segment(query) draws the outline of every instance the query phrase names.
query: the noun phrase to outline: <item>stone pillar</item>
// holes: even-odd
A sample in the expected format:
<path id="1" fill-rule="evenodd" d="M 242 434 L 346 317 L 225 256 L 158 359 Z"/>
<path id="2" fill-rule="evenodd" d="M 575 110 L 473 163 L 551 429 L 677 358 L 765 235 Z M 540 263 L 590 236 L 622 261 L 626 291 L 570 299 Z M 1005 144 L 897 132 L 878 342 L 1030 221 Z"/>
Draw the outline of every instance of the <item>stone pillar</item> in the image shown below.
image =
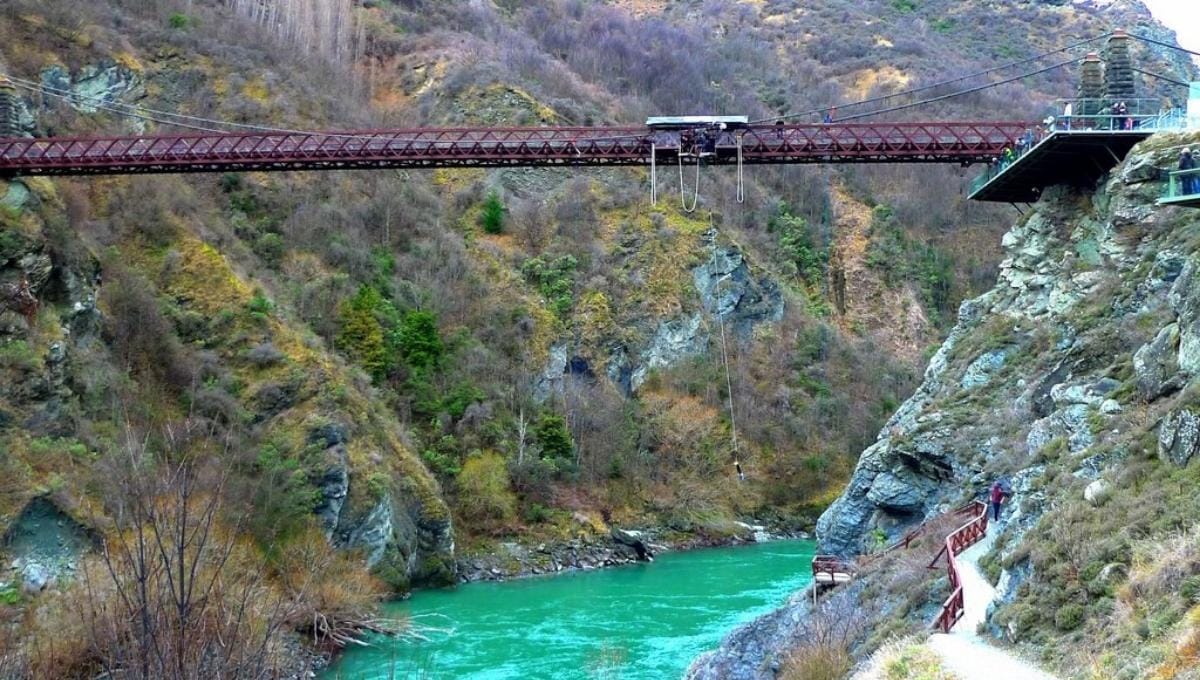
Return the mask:
<path id="1" fill-rule="evenodd" d="M 20 128 L 17 92 L 12 83 L 4 76 L 0 74 L 0 138 L 15 137 L 21 136 L 22 132 Z"/>
<path id="2" fill-rule="evenodd" d="M 1104 97 L 1110 105 L 1125 100 L 1132 110 L 1136 104 L 1132 100 L 1136 98 L 1136 86 L 1133 61 L 1131 56 L 1129 35 L 1123 30 L 1117 28 L 1110 37 L 1104 51 L 1105 68 L 1104 73 Z"/>
<path id="3" fill-rule="evenodd" d="M 1080 83 L 1077 93 L 1079 101 L 1076 106 L 1075 115 L 1091 116 L 1098 115 L 1102 106 L 1101 100 L 1104 96 L 1104 83 L 1105 79 L 1103 64 L 1098 53 L 1092 52 L 1087 54 L 1082 65 Z"/>

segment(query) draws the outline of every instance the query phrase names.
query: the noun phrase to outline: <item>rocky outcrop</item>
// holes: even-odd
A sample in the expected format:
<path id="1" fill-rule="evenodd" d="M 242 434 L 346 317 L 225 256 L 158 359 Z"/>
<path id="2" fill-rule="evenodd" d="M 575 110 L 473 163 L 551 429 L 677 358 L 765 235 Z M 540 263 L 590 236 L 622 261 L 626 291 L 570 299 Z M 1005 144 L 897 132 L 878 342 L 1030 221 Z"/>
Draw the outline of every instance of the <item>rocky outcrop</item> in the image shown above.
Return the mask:
<path id="1" fill-rule="evenodd" d="M 30 500 L 3 536 L 0 546 L 0 550 L 8 560 L 7 567 L 12 582 L 19 583 L 22 590 L 29 595 L 37 594 L 61 580 L 73 578 L 81 556 L 96 545 L 97 538 L 91 530 L 75 521 L 48 497 L 40 496 Z"/>
<path id="2" fill-rule="evenodd" d="M 1172 401 L 1157 424 L 1158 456 L 1173 465 L 1186 466 L 1200 451 L 1200 416 L 1186 387 L 1200 366 L 1200 257 L 1179 254 L 1177 239 L 1162 224 L 1191 224 L 1192 214 L 1164 213 L 1153 208 L 1158 188 L 1146 182 L 1124 182 L 1130 177 L 1120 167 L 1092 200 L 1062 188 L 1047 190 L 1036 209 L 1003 237 L 1004 258 L 995 289 L 963 304 L 956 327 L 931 360 L 919 389 L 900 407 L 862 455 L 843 494 L 822 515 L 817 526 L 820 552 L 854 555 L 877 541 L 880 530 L 888 538 L 969 498 L 979 498 L 998 474 L 1004 474 L 1015 494 L 997 525 L 1000 574 L 994 611 L 1021 599 L 1024 585 L 1039 578 L 1022 542 L 1054 504 L 1082 501 L 1099 513 L 1117 491 L 1115 469 L 1145 444 L 1139 421 L 1126 415 L 1150 402 Z M 790 605 L 731 635 L 716 652 L 698 662 L 692 677 L 767 677 L 778 650 L 763 640 L 783 641 L 800 627 L 788 617 L 802 610 Z M 1135 151 L 1125 167 L 1171 167 L 1170 140 Z M 1018 640 L 1021 627 L 1003 616 L 985 623 L 995 637 Z M 1053 473 L 1076 483 L 1044 484 Z"/>
<path id="3" fill-rule="evenodd" d="M 670 366 L 685 358 L 703 353 L 708 344 L 708 334 L 702 325 L 703 319 L 701 314 L 697 313 L 689 316 L 661 322 L 646 350 L 642 353 L 639 365 L 631 373 L 631 387 L 635 391 L 643 384 L 650 370 Z"/>
<path id="4" fill-rule="evenodd" d="M 418 491 L 418 482 L 409 479 L 382 489 L 366 489 L 365 474 L 351 468 L 348 451 L 352 438 L 348 427 L 339 423 L 326 423 L 309 430 L 308 444 L 319 450 L 322 463 L 312 481 L 319 494 L 314 512 L 329 541 L 341 548 L 360 552 L 369 566 L 396 588 L 402 590 L 417 584 L 441 585 L 454 580 L 454 545 L 449 514 L 442 500 Z M 363 507 L 355 508 L 354 499 Z M 403 494 L 399 489 L 412 489 Z"/>
<path id="5" fill-rule="evenodd" d="M 1190 409 L 1174 410 L 1167 414 L 1159 425 L 1158 444 L 1158 456 L 1163 460 L 1180 467 L 1186 466 L 1195 455 L 1200 447 L 1200 415 Z"/>
<path id="6" fill-rule="evenodd" d="M 95 64 L 86 65 L 73 75 L 61 66 L 51 66 L 41 72 L 42 86 L 52 92 L 69 95 L 66 101 L 74 108 L 83 113 L 95 113 L 104 107 L 136 100 L 146 96 L 142 75 L 130 68 L 109 59 Z"/>
<path id="7" fill-rule="evenodd" d="M 1141 347 L 1133 356 L 1133 366 L 1137 380 L 1137 388 L 1142 398 L 1148 401 L 1152 401 L 1171 392 L 1181 389 L 1184 381 L 1179 373 L 1177 350 L 1180 335 L 1178 323 L 1171 323 L 1161 329 L 1154 339 Z"/>
<path id="8" fill-rule="evenodd" d="M 782 318 L 784 310 L 784 300 L 778 284 L 770 278 L 754 276 L 741 250 L 734 246 L 721 246 L 716 243 L 716 231 L 710 231 L 706 236 L 711 255 L 708 261 L 693 269 L 693 280 L 705 311 L 722 318 L 738 335 L 747 335 L 756 324 L 777 322 Z"/>

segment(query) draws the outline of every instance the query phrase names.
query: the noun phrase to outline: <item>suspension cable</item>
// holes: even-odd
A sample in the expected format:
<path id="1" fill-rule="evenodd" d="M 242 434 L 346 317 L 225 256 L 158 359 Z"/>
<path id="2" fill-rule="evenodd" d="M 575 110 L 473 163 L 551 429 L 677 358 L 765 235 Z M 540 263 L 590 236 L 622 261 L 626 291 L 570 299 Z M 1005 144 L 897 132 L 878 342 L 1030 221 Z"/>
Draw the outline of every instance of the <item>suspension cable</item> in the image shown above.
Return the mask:
<path id="1" fill-rule="evenodd" d="M 4 74 L 0 75 L 10 80 L 16 87 L 70 102 L 85 100 L 97 109 L 118 115 L 164 125 L 217 134 L 226 134 L 230 131 L 206 126 L 201 123 L 218 126 L 229 127 L 267 133 L 316 136 L 334 139 L 347 139 L 370 140 L 379 139 L 380 135 L 308 130 L 265 126 L 196 116 L 137 106 L 116 101 L 107 101 L 102 95 L 88 95 L 43 84 Z M 644 139 L 647 135 L 639 134 L 611 135 L 581 139 L 575 143 L 586 142 L 618 141 L 632 139 Z M 387 141 L 410 143 L 431 142 L 426 139 L 386 137 Z M 164 120 L 159 116 L 166 116 L 192 122 L 181 122 L 174 120 Z"/>
<path id="2" fill-rule="evenodd" d="M 992 83 L 962 90 L 932 98 L 848 116 L 841 117 L 838 122 L 843 122 L 867 117 L 875 115 L 903 110 L 941 101 L 981 91 L 1034 76 L 1083 61 L 1084 57 L 1080 57 L 1062 62 L 1034 71 L 1022 74 Z"/>
<path id="3" fill-rule="evenodd" d="M 989 68 L 984 70 L 950 79 L 942 80 L 926 85 L 894 93 L 846 103 L 752 121 L 751 125 L 773 121 L 786 120 L 814 115 L 827 111 L 833 108 L 847 108 L 884 101 L 893 98 L 914 94 L 935 88 L 990 74 L 1002 70 L 1019 66 L 1059 53 L 1071 50 L 1112 36 L 1111 31 L 1101 35 L 1074 43 L 1063 47 L 1020 60 Z"/>
<path id="4" fill-rule="evenodd" d="M 1178 45 L 1175 45 L 1147 37 L 1132 33 L 1127 33 L 1128 37 L 1144 42 L 1189 54 L 1193 56 L 1200 56 L 1200 52 L 1191 50 Z"/>
<path id="5" fill-rule="evenodd" d="M 1137 68 L 1131 68 L 1134 72 L 1153 78 L 1177 85 L 1186 87 L 1191 85 L 1189 83 L 1165 76 Z"/>

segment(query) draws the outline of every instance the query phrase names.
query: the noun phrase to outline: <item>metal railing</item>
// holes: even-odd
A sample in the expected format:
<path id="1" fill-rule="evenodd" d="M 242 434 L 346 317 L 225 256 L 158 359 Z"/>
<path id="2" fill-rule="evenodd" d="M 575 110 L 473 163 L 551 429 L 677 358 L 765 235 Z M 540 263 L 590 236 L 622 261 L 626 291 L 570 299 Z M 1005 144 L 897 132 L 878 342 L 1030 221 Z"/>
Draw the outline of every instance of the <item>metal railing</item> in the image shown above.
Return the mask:
<path id="1" fill-rule="evenodd" d="M 1163 202 L 1189 198 L 1200 199 L 1200 168 L 1174 171 L 1169 173 L 1168 178 L 1167 192 L 1163 197 Z"/>
<path id="2" fill-rule="evenodd" d="M 969 193 L 974 194 L 1055 133 L 1095 131 L 1161 132 L 1187 129 L 1187 112 L 1181 109 L 1158 110 L 1152 113 L 1148 111 L 1151 102 L 1156 106 L 1160 100 L 1130 100 L 1125 113 L 1115 113 L 1111 104 L 1099 109 L 1086 104 L 1101 100 L 1072 100 L 1074 111 L 1101 111 L 1094 114 L 1080 114 L 1049 116 L 1038 126 L 1027 131 L 1014 146 L 1006 148 L 988 166 L 987 170 L 972 181 Z"/>

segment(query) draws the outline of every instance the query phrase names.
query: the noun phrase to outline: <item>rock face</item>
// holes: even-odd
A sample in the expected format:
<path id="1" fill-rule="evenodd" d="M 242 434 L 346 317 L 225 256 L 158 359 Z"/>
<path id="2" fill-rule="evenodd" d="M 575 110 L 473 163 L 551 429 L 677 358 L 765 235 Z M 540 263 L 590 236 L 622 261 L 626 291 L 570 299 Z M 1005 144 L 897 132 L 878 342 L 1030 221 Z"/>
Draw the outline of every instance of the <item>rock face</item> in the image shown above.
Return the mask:
<path id="1" fill-rule="evenodd" d="M 1200 215 L 1154 208 L 1159 188 L 1150 182 L 1124 182 L 1124 168 L 1171 168 L 1175 140 L 1140 146 L 1092 198 L 1061 188 L 1047 189 L 1038 205 L 1003 237 L 1004 255 L 995 289 L 962 304 L 957 325 L 930 361 L 921 386 L 900 407 L 862 455 L 842 495 L 822 515 L 817 526 L 820 553 L 850 555 L 872 548 L 882 535 L 893 540 L 911 526 L 984 494 L 996 477 L 1007 479 L 1015 493 L 998 525 L 1001 570 L 997 604 L 1001 609 L 1023 597 L 1022 585 L 1039 579 L 1022 541 L 1050 507 L 1082 500 L 1098 513 L 1114 494 L 1119 464 L 1142 449 L 1155 421 L 1138 415 L 1155 413 L 1158 457 L 1172 465 L 1185 466 L 1200 453 L 1200 408 L 1188 387 L 1200 365 L 1200 256 L 1178 249 L 1179 229 L 1192 229 Z M 799 627 L 794 618 L 804 608 L 793 603 L 733 633 L 718 650 L 696 662 L 691 677 L 767 678 Z M 994 636 L 1019 639 L 1022 629 L 990 620 L 985 624 Z M 1045 483 L 1053 471 L 1069 482 Z"/>
<path id="2" fill-rule="evenodd" d="M 1176 391 L 1182 387 L 1177 355 L 1180 334 L 1178 324 L 1172 323 L 1161 329 L 1154 339 L 1140 348 L 1133 356 L 1133 367 L 1137 377 L 1137 385 L 1140 395 L 1148 401 L 1152 401 L 1170 392 Z"/>
<path id="3" fill-rule="evenodd" d="M 143 80 L 140 74 L 127 67 L 110 60 L 106 60 L 95 64 L 86 65 L 73 75 L 61 66 L 52 66 L 44 70 L 41 75 L 42 85 L 54 92 L 68 93 L 72 96 L 67 100 L 73 108 L 84 113 L 94 113 L 104 106 L 140 99 L 145 95 Z"/>
<path id="4" fill-rule="evenodd" d="M 1 551 L 13 560 L 8 566 L 26 594 L 37 594 L 61 580 L 73 577 L 81 555 L 95 546 L 96 538 L 90 530 L 78 523 L 46 497 L 35 497 L 29 501 L 3 537 Z"/>
<path id="5" fill-rule="evenodd" d="M 750 332 L 756 324 L 767 322 L 777 322 L 783 317 L 784 301 L 778 283 L 767 277 L 755 277 L 740 250 L 732 246 L 721 246 L 716 243 L 716 232 L 710 232 L 705 236 L 712 254 L 707 262 L 693 269 L 693 278 L 703 306 L 706 311 L 721 318 L 732 327 L 733 332 L 744 335 Z"/>
<path id="6" fill-rule="evenodd" d="M 339 423 L 327 423 L 309 431 L 308 444 L 321 450 L 324 467 L 319 477 L 313 480 L 320 495 L 314 511 L 327 537 L 338 547 L 362 552 L 368 565 L 399 590 L 417 584 L 443 585 L 454 581 L 454 546 L 449 515 L 442 501 L 418 492 L 402 493 L 395 488 L 380 491 L 356 487 L 367 484 L 350 467 L 347 447 L 353 443 L 349 428 Z"/>

